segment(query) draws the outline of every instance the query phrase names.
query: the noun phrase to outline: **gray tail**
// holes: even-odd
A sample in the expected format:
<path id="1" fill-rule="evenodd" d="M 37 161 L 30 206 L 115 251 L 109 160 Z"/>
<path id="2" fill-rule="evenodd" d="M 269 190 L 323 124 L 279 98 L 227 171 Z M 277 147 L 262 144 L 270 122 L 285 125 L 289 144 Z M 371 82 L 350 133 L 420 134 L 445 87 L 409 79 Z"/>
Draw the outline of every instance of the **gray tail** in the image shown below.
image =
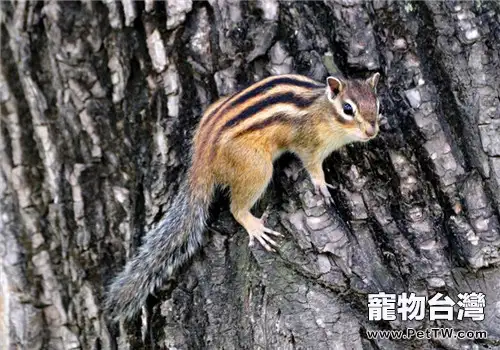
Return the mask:
<path id="1" fill-rule="evenodd" d="M 105 306 L 115 320 L 120 318 L 129 319 L 136 315 L 145 302 L 149 294 L 159 287 L 174 273 L 199 250 L 203 242 L 203 236 L 211 198 L 211 190 L 205 189 L 196 192 L 202 195 L 194 196 L 187 183 L 183 183 L 180 187 L 179 191 L 171 206 L 160 224 L 146 235 L 145 241 L 136 254 L 126 265 L 123 271 L 114 279 L 109 287 L 106 297 Z"/>

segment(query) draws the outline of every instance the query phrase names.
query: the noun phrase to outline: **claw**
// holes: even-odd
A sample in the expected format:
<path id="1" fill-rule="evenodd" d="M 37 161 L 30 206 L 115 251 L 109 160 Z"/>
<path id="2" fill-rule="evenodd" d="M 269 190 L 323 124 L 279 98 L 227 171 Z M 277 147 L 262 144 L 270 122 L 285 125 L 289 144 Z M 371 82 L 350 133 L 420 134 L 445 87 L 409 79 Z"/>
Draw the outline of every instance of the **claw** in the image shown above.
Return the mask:
<path id="1" fill-rule="evenodd" d="M 325 200 L 326 204 L 333 204 L 333 199 L 331 195 L 328 190 L 328 188 L 333 188 L 333 186 L 326 183 L 327 182 L 318 183 L 313 181 L 314 186 L 316 193 L 321 194 Z"/>
<path id="2" fill-rule="evenodd" d="M 255 237 L 266 250 L 271 252 L 275 252 L 275 250 L 268 244 L 270 244 L 276 246 L 277 244 L 265 234 L 261 232 L 259 233 L 254 233 L 250 235 L 254 237 Z"/>
<path id="3" fill-rule="evenodd" d="M 279 233 L 281 232 L 274 231 L 264 226 L 264 232 L 271 234 L 276 236 L 283 237 L 283 234 Z"/>
<path id="4" fill-rule="evenodd" d="M 250 244 L 253 246 L 254 240 L 257 239 L 262 246 L 268 251 L 273 252 L 277 251 L 272 247 L 278 247 L 278 243 L 271 238 L 268 234 L 271 234 L 275 236 L 284 236 L 280 233 L 272 230 L 264 226 L 259 219 L 259 225 L 247 231 L 249 235 Z"/>
<path id="5" fill-rule="evenodd" d="M 258 229 L 255 229 L 250 232 L 248 232 L 250 237 L 250 241 L 253 243 L 254 239 L 256 238 L 263 247 L 268 251 L 275 252 L 275 250 L 271 246 L 278 247 L 278 244 L 265 233 L 263 232 L 276 232 L 265 228 L 262 224 L 262 227 Z M 282 235 L 278 233 L 278 235 L 280 235 L 281 236 Z"/>
<path id="6" fill-rule="evenodd" d="M 255 238 L 267 251 L 273 252 L 277 251 L 272 247 L 278 247 L 278 243 L 267 234 L 273 235 L 279 237 L 284 236 L 280 233 L 272 230 L 264 226 L 263 219 L 259 219 L 248 213 L 242 220 L 240 215 L 240 222 L 247 232 L 249 236 L 249 246 L 253 246 L 255 242 Z"/>

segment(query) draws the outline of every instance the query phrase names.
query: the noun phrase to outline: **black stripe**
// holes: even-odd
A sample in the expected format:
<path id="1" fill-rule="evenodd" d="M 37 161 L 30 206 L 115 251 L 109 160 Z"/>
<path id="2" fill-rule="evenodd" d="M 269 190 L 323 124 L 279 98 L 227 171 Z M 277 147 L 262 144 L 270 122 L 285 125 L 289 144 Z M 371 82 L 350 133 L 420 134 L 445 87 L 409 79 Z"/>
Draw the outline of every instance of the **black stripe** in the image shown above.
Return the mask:
<path id="1" fill-rule="evenodd" d="M 324 87 L 315 82 L 304 81 L 288 77 L 283 77 L 281 78 L 275 78 L 264 84 L 248 91 L 239 97 L 231 103 L 231 106 L 235 106 L 241 104 L 250 99 L 278 85 L 290 85 L 312 89 L 316 89 Z"/>
<path id="2" fill-rule="evenodd" d="M 215 115 L 223 108 L 228 104 L 232 107 L 241 104 L 254 97 L 262 93 L 279 85 L 289 85 L 311 89 L 318 89 L 324 87 L 318 83 L 300 80 L 289 77 L 283 77 L 279 78 L 275 78 L 259 86 L 252 88 L 252 86 L 248 87 L 248 91 L 244 92 L 241 96 L 232 101 L 233 97 L 231 97 L 215 109 L 207 119 L 208 119 Z"/>
<path id="3" fill-rule="evenodd" d="M 269 96 L 266 98 L 261 100 L 256 103 L 249 106 L 243 110 L 224 125 L 220 131 L 227 129 L 236 125 L 248 118 L 260 112 L 270 106 L 282 103 L 292 104 L 300 108 L 304 108 L 310 106 L 320 95 L 314 95 L 309 98 L 305 98 L 295 94 L 292 92 L 287 92 Z"/>
<path id="4" fill-rule="evenodd" d="M 272 125 L 280 123 L 283 124 L 283 123 L 295 125 L 299 125 L 305 123 L 303 118 L 300 119 L 291 117 L 285 113 L 279 112 L 266 119 L 256 123 L 243 130 L 239 131 L 234 137 L 236 138 L 244 134 L 249 133 L 260 130 Z"/>

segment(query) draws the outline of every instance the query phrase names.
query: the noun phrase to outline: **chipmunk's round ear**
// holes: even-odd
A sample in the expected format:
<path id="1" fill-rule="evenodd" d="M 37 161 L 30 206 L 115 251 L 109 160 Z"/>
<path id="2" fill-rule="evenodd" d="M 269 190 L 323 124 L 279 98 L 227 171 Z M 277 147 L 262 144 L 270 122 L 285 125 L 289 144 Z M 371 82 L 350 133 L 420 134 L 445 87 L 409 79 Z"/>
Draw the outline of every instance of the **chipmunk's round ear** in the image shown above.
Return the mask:
<path id="1" fill-rule="evenodd" d="M 367 82 L 376 92 L 376 89 L 378 82 L 380 78 L 380 74 L 377 72 L 370 77 L 366 80 L 366 84 Z"/>
<path id="2" fill-rule="evenodd" d="M 327 85 L 326 90 L 327 88 L 327 94 L 328 98 L 333 100 L 344 88 L 345 87 L 345 83 L 339 78 L 331 76 L 327 78 Z"/>

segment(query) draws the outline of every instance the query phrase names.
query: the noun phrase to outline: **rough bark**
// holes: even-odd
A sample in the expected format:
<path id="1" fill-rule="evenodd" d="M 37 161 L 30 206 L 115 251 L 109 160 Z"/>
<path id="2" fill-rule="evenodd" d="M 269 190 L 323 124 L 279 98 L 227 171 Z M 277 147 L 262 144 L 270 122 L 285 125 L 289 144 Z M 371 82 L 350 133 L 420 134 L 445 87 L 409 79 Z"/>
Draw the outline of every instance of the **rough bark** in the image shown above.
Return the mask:
<path id="1" fill-rule="evenodd" d="M 102 2 L 1 2 L 0 141 L 0 233 L 0 348 L 36 349 L 183 348 L 376 349 L 423 349 L 500 348 L 500 268 L 500 97 L 500 7 L 498 2 L 410 2 L 341 0 L 298 2 L 213 0 L 197 2 L 173 0 L 163 3 L 106 0 Z M 351 145 L 332 155 L 324 164 L 328 181 L 335 185 L 335 206 L 327 207 L 315 193 L 299 162 L 290 155 L 277 162 L 274 180 L 256 211 L 268 215 L 268 225 L 285 234 L 278 254 L 268 254 L 259 247 L 247 248 L 248 237 L 227 212 L 227 198 L 220 194 L 214 202 L 208 244 L 193 262 L 147 304 L 146 316 L 132 324 L 111 325 L 102 314 L 101 303 L 105 286 L 137 249 L 143 235 L 161 219 L 186 169 L 186 157 L 191 133 L 206 106 L 220 95 L 231 93 L 268 75 L 296 72 L 321 80 L 338 71 L 352 78 L 376 70 L 383 72 L 380 92 L 384 117 L 379 138 L 365 145 Z M 431 296 L 438 291 L 454 296 L 459 292 L 480 291 L 486 294 L 485 321 L 368 322 L 367 293 L 380 291 Z M 488 341 L 432 340 L 367 340 L 365 330 L 439 327 L 488 330 Z"/>

